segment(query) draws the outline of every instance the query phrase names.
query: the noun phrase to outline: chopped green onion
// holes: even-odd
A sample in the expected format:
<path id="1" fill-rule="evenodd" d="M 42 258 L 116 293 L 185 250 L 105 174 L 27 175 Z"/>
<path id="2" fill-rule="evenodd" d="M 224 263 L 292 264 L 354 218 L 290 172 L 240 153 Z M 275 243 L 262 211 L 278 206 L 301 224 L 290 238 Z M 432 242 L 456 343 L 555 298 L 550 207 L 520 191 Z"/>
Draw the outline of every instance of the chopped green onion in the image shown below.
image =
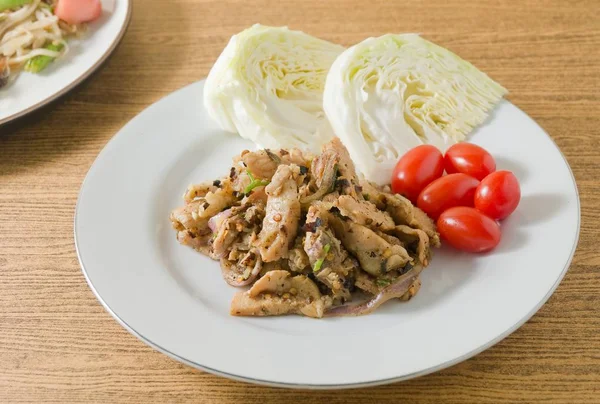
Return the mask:
<path id="1" fill-rule="evenodd" d="M 50 63 L 57 58 L 49 56 L 43 55 L 38 55 L 28 60 L 25 65 L 24 69 L 29 72 L 34 73 L 38 73 L 45 69 Z M 60 44 L 55 45 L 51 43 L 43 48 L 50 50 L 58 52 L 63 49 L 63 44 L 59 43 Z"/>
<path id="2" fill-rule="evenodd" d="M 32 0 L 0 0 L 0 12 L 7 11 L 5 10 L 15 9 L 31 3 L 34 1 Z"/>
<path id="3" fill-rule="evenodd" d="M 251 192 L 254 188 L 261 186 L 265 186 L 269 184 L 269 180 L 259 180 L 255 178 L 249 170 L 246 170 L 247 173 L 251 181 L 249 185 L 244 189 L 244 193 L 247 194 Z"/>
<path id="4" fill-rule="evenodd" d="M 377 279 L 376 282 L 378 286 L 382 286 L 383 287 L 387 286 L 391 284 L 391 281 L 387 279 Z"/>
<path id="5" fill-rule="evenodd" d="M 316 272 L 318 272 L 321 268 L 323 264 L 326 257 L 330 250 L 330 245 L 328 244 L 324 246 L 325 257 L 318 259 L 315 263 L 313 271 Z"/>

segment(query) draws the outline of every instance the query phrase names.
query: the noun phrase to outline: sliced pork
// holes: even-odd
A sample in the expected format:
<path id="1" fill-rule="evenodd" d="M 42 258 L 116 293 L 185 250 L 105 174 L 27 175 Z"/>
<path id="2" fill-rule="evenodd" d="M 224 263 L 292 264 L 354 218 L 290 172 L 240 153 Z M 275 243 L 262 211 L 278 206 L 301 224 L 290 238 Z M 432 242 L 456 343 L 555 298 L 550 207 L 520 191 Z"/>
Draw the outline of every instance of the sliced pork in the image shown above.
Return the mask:
<path id="1" fill-rule="evenodd" d="M 170 218 L 180 243 L 189 246 L 219 262 L 224 280 L 231 286 L 239 287 L 250 286 L 250 290 L 237 293 L 231 302 L 231 314 L 237 316 L 263 316 L 295 314 L 313 317 L 368 314 L 388 300 L 409 301 L 421 288 L 420 272 L 431 262 L 431 248 L 439 246 L 440 240 L 434 224 L 423 212 L 401 196 L 391 194 L 389 189 L 361 180 L 343 144 L 337 138 L 325 145 L 321 154 L 316 156 L 305 154 L 296 149 L 245 151 L 233 159 L 233 164 L 224 177 L 190 186 L 184 194 L 184 206 L 173 210 Z M 365 302 L 357 302 L 357 290 L 369 296 Z"/>

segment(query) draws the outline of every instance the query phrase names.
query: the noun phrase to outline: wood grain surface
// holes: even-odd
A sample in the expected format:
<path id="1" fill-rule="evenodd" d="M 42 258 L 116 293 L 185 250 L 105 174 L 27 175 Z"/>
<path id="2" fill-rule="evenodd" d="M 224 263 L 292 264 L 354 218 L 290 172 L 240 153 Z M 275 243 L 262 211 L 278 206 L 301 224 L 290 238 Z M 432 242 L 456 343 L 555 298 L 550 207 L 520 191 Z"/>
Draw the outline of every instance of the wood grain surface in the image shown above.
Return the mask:
<path id="1" fill-rule="evenodd" d="M 461 1 L 457 0 L 365 1 L 138 0 L 134 2 L 133 20 L 121 46 L 101 71 L 69 95 L 43 111 L 0 129 L 0 403 L 68 403 L 91 402 L 118 403 L 277 403 L 301 401 L 308 403 L 510 403 L 521 402 L 600 403 L 600 112 L 600 1 Z M 509 99 L 536 120 L 551 135 L 566 156 L 575 174 L 581 198 L 582 218 L 580 243 L 568 274 L 546 305 L 523 327 L 492 348 L 471 359 L 436 374 L 382 387 L 335 392 L 310 392 L 268 388 L 231 381 L 187 367 L 149 348 L 122 328 L 99 304 L 81 274 L 73 244 L 73 215 L 78 192 L 84 176 L 100 150 L 119 129 L 145 107 L 177 89 L 204 77 L 231 35 L 256 22 L 272 25 L 286 25 L 345 45 L 388 32 L 418 32 L 473 62 L 510 90 Z"/>

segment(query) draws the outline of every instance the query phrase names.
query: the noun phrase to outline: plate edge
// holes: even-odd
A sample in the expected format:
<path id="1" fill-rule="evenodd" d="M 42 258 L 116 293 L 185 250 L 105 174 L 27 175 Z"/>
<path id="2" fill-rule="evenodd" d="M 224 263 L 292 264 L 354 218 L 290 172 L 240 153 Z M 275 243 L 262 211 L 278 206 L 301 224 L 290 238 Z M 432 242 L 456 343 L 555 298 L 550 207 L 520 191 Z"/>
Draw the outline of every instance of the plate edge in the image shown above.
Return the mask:
<path id="1" fill-rule="evenodd" d="M 437 372 L 469 359 L 497 344 L 518 329 L 536 314 L 552 295 L 562 281 L 570 266 L 579 242 L 581 222 L 581 210 L 579 193 L 575 177 L 568 161 L 552 137 L 531 117 L 512 102 L 504 100 L 512 105 L 522 114 L 526 116 L 540 128 L 552 143 L 565 163 L 569 171 L 574 187 L 577 205 L 577 227 L 575 239 L 568 259 L 561 273 L 548 292 L 533 309 L 511 327 L 494 339 L 472 350 L 461 356 L 433 367 L 401 376 L 392 378 L 345 384 L 300 384 L 270 381 L 241 376 L 211 368 L 189 360 L 171 352 L 153 342 L 136 331 L 117 315 L 101 297 L 88 276 L 79 249 L 77 233 L 77 217 L 82 193 L 90 171 L 96 162 L 112 141 L 123 129 L 127 124 L 116 133 L 102 149 L 90 167 L 82 183 L 77 200 L 74 213 L 74 241 L 77 258 L 86 282 L 98 300 L 109 314 L 125 329 L 144 343 L 169 357 L 194 368 L 216 375 L 239 381 L 272 387 L 313 390 L 334 390 L 370 387 L 403 381 Z M 204 81 L 203 79 L 178 89 L 145 108 L 136 117 L 152 106 L 168 96 Z"/>
<path id="2" fill-rule="evenodd" d="M 114 52 L 123 39 L 131 21 L 133 6 L 133 0 L 127 0 L 127 13 L 125 17 L 125 22 L 114 41 L 113 42 L 99 60 L 72 82 L 61 90 L 53 94 L 32 106 L 26 109 L 13 114 L 5 118 L 0 119 L 0 126 L 7 123 L 14 121 L 27 115 L 55 101 L 68 93 L 92 75 Z"/>

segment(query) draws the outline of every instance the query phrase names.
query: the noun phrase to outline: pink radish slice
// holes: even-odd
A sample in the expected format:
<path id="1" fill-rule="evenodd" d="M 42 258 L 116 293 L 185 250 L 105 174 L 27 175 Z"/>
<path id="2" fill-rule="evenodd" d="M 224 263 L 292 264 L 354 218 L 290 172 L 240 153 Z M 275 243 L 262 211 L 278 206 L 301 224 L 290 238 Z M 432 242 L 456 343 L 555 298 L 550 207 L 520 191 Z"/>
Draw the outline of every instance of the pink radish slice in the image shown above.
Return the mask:
<path id="1" fill-rule="evenodd" d="M 102 6 L 100 0 L 58 0 L 55 9 L 55 15 L 62 20 L 70 24 L 78 24 L 95 20 L 102 14 Z"/>

